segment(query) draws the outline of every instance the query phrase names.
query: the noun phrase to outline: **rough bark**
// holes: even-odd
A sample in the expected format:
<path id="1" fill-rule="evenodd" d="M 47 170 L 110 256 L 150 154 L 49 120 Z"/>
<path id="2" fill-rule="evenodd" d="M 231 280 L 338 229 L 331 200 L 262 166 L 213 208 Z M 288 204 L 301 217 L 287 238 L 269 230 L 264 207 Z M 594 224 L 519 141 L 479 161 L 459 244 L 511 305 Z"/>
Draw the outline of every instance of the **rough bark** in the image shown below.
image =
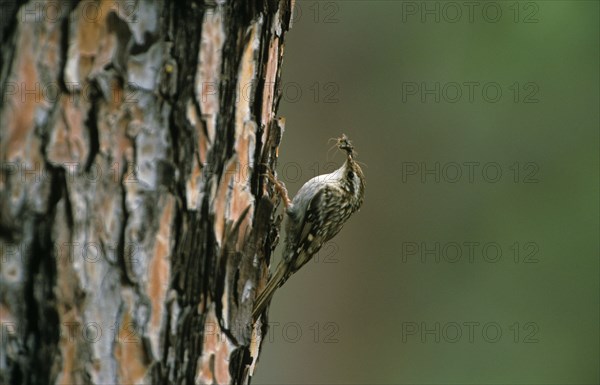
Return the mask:
<path id="1" fill-rule="evenodd" d="M 7 2 L 0 8 L 0 83 L 3 87 L 0 108 L 0 253 L 1 259 L 0 314 L 2 323 L 0 384 L 138 384 L 247 383 L 255 369 L 265 325 L 252 323 L 251 315 L 254 298 L 266 282 L 271 253 L 277 241 L 280 217 L 276 215 L 276 202 L 263 174 L 275 164 L 284 121 L 276 118 L 284 34 L 289 29 L 292 4 L 287 1 L 149 1 L 129 2 L 115 0 L 91 2 Z"/>

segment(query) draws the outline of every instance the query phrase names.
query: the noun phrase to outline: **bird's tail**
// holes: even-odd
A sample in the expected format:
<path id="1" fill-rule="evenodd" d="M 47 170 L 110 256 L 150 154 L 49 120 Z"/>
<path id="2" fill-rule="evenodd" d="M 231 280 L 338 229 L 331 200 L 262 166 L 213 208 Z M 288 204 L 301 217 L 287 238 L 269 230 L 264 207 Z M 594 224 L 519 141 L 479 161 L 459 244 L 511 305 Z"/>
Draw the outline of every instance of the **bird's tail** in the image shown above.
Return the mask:
<path id="1" fill-rule="evenodd" d="M 288 274 L 288 265 L 285 261 L 281 261 L 278 266 L 273 276 L 269 280 L 265 288 L 260 294 L 256 300 L 254 305 L 252 317 L 256 321 L 260 315 L 270 301 L 276 289 L 282 285 L 286 281 Z"/>

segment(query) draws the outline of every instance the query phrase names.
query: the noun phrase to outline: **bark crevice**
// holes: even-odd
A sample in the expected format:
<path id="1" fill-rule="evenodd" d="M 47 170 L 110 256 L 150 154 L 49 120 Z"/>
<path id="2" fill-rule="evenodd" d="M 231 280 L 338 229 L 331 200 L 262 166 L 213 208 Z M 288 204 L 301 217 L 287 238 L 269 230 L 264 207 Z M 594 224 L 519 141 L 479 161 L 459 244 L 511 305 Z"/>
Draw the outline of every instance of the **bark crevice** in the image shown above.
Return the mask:
<path id="1" fill-rule="evenodd" d="M 2 328 L 0 382 L 27 383 L 160 383 L 167 384 L 224 383 L 247 384 L 254 372 L 266 326 L 252 322 L 253 299 L 265 284 L 280 222 L 273 193 L 263 174 L 274 169 L 284 124 L 276 116 L 284 34 L 289 27 L 291 5 L 285 0 L 252 3 L 138 2 L 133 14 L 119 7 L 120 2 L 100 1 L 96 20 L 90 20 L 86 2 L 60 2 L 61 11 L 55 20 L 31 16 L 30 2 L 14 2 L 6 9 L 7 23 L 0 26 L 0 78 L 4 97 L 0 102 L 0 227 Z M 52 99 L 41 90 L 54 85 L 57 95 Z M 95 337 L 90 330 L 102 331 Z"/>

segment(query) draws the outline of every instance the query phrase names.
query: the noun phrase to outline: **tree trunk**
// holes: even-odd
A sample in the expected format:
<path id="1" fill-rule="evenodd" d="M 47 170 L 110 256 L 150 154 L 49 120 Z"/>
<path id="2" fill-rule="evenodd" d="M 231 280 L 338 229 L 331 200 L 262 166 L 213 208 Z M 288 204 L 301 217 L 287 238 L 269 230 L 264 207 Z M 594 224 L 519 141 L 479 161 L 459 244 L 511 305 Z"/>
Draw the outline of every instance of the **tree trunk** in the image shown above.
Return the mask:
<path id="1" fill-rule="evenodd" d="M 243 1 L 119 1 L 7 2 L 0 6 L 0 80 L 2 95 L 0 107 L 0 253 L 1 259 L 0 314 L 2 325 L 0 368 L 0 384 L 159 384 L 248 383 L 254 371 L 266 325 L 251 321 L 254 298 L 266 283 L 271 254 L 278 239 L 279 218 L 264 172 L 273 168 L 284 124 L 274 116 L 280 96 L 278 89 L 283 51 L 283 38 L 290 25 L 291 0 L 249 2 Z"/>

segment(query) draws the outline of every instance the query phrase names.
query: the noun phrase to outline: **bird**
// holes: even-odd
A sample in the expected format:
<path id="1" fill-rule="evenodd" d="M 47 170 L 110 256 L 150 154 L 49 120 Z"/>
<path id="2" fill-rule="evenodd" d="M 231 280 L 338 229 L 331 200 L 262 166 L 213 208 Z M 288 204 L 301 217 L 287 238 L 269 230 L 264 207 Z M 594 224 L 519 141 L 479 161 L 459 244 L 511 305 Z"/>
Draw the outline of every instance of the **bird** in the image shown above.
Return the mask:
<path id="1" fill-rule="evenodd" d="M 285 208 L 287 219 L 285 230 L 286 238 L 282 259 L 265 287 L 255 301 L 252 314 L 254 321 L 258 319 L 273 296 L 276 290 L 284 284 L 290 276 L 299 270 L 303 266 L 320 250 L 323 245 L 337 235 L 351 215 L 359 210 L 364 200 L 365 178 L 361 168 L 354 158 L 356 154 L 352 143 L 344 133 L 337 140 L 336 146 L 347 154 L 345 162 L 336 170 L 331 173 L 317 176 L 304 183 L 291 202 L 284 184 L 271 174 L 266 174 L 274 185 L 277 193 L 281 195 Z"/>

